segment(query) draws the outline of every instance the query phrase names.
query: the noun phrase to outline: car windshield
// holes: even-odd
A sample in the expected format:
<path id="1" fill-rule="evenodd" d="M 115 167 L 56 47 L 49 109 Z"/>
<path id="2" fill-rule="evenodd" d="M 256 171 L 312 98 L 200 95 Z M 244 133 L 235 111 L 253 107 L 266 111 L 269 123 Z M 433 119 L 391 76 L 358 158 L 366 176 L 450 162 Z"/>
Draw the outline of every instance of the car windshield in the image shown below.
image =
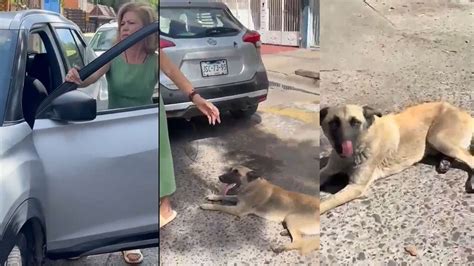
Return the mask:
<path id="1" fill-rule="evenodd" d="M 200 38 L 207 37 L 230 36 L 236 35 L 242 30 L 242 26 L 230 13 L 225 10 L 217 8 L 160 8 L 160 33 L 161 35 L 177 39 L 180 38 Z"/>
<path id="2" fill-rule="evenodd" d="M 95 51 L 105 51 L 109 49 L 113 46 L 116 39 L 117 32 L 117 28 L 107 28 L 109 29 L 104 29 L 97 31 L 90 43 L 91 44 L 91 48 Z"/>
<path id="3" fill-rule="evenodd" d="M 0 66 L 0 89 L 2 92 L 9 89 L 10 81 L 12 74 L 12 67 L 14 60 L 15 50 L 15 46 L 17 42 L 18 31 L 10 30 L 0 30 L 0 56 L 2 63 Z M 4 115 L 2 113 L 4 108 L 0 106 L 0 115 Z M 0 99 L 0 105 L 3 104 L 5 99 Z M 0 92 L 0 97 L 6 94 Z"/>

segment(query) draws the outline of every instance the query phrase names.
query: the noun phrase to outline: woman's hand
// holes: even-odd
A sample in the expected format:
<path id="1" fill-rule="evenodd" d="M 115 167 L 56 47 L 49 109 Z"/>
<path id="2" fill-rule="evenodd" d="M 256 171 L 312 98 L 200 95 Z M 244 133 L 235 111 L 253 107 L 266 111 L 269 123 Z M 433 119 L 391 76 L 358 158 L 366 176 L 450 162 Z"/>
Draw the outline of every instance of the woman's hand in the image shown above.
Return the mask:
<path id="1" fill-rule="evenodd" d="M 192 100 L 193 102 L 196 106 L 203 114 L 207 116 L 209 123 L 210 124 L 215 125 L 215 122 L 220 123 L 220 114 L 218 108 L 212 103 L 208 101 L 203 98 L 198 94 L 195 94 Z"/>
<path id="2" fill-rule="evenodd" d="M 74 67 L 70 69 L 65 78 L 65 81 L 74 83 L 78 85 L 78 86 L 82 85 L 83 81 L 81 79 L 77 69 L 75 68 L 77 67 Z"/>

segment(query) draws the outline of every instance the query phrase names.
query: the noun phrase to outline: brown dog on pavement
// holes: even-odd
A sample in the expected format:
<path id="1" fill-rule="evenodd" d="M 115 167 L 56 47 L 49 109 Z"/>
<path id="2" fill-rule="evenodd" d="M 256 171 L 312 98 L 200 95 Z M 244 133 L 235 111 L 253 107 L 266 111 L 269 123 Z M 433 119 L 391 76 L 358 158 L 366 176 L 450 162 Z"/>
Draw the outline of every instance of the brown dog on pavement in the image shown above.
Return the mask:
<path id="1" fill-rule="evenodd" d="M 363 196 L 370 185 L 377 179 L 398 173 L 420 161 L 427 155 L 440 154 L 444 157 L 457 160 L 467 165 L 471 169 L 466 185 L 466 191 L 472 194 L 471 180 L 474 170 L 474 158 L 473 154 L 474 140 L 474 118 L 468 113 L 448 103 L 442 102 L 431 102 L 409 107 L 400 113 L 384 115 L 367 106 L 348 105 L 344 106 L 327 107 L 320 110 L 320 121 L 324 134 L 329 140 L 333 148 L 328 163 L 320 172 L 320 181 L 322 185 L 330 176 L 340 173 L 349 173 L 349 185 L 337 193 L 322 201 L 320 208 L 321 214 L 336 207 Z M 446 164 L 447 160 L 441 160 L 440 165 Z"/>
<path id="2" fill-rule="evenodd" d="M 283 235 L 291 234 L 292 243 L 284 246 L 272 247 L 273 251 L 278 253 L 289 250 L 299 250 L 303 255 L 315 250 L 319 249 L 319 232 L 320 228 L 319 217 L 319 199 L 305 194 L 287 191 L 280 187 L 272 184 L 250 169 L 243 166 L 232 167 L 226 174 L 219 176 L 219 181 L 229 185 L 223 195 L 211 195 L 206 198 L 211 201 L 226 201 L 236 203 L 236 205 L 204 204 L 200 206 L 203 209 L 220 211 L 241 217 L 249 214 L 253 214 L 268 220 L 282 222 L 286 224 L 287 231 L 280 233 Z M 311 235 L 312 237 L 303 239 L 303 235 Z"/>

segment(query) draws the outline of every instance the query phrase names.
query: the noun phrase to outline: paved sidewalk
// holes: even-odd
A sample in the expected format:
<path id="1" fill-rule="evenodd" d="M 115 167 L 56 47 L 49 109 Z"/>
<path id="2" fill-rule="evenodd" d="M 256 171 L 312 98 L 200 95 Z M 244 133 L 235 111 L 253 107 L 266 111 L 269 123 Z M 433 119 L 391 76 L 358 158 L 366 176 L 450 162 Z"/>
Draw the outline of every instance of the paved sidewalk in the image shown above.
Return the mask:
<path id="1" fill-rule="evenodd" d="M 262 46 L 262 59 L 266 68 L 269 80 L 270 80 L 272 86 L 274 83 L 292 87 L 302 88 L 304 89 L 319 94 L 319 80 L 320 58 L 320 53 L 318 49 L 301 49 L 292 47 L 265 45 Z"/>

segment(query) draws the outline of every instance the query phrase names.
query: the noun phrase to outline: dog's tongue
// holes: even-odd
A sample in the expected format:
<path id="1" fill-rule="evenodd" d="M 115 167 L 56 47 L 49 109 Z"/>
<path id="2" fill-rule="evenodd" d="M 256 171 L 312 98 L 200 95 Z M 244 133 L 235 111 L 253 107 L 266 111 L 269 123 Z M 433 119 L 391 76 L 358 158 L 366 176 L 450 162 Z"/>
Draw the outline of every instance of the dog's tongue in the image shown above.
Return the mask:
<path id="1" fill-rule="evenodd" d="M 227 195 L 228 191 L 233 187 L 236 185 L 234 184 L 224 184 L 223 187 L 223 195 Z"/>
<path id="2" fill-rule="evenodd" d="M 352 142 L 348 140 L 342 143 L 342 154 L 344 157 L 348 157 L 352 156 L 353 152 L 353 149 Z"/>

